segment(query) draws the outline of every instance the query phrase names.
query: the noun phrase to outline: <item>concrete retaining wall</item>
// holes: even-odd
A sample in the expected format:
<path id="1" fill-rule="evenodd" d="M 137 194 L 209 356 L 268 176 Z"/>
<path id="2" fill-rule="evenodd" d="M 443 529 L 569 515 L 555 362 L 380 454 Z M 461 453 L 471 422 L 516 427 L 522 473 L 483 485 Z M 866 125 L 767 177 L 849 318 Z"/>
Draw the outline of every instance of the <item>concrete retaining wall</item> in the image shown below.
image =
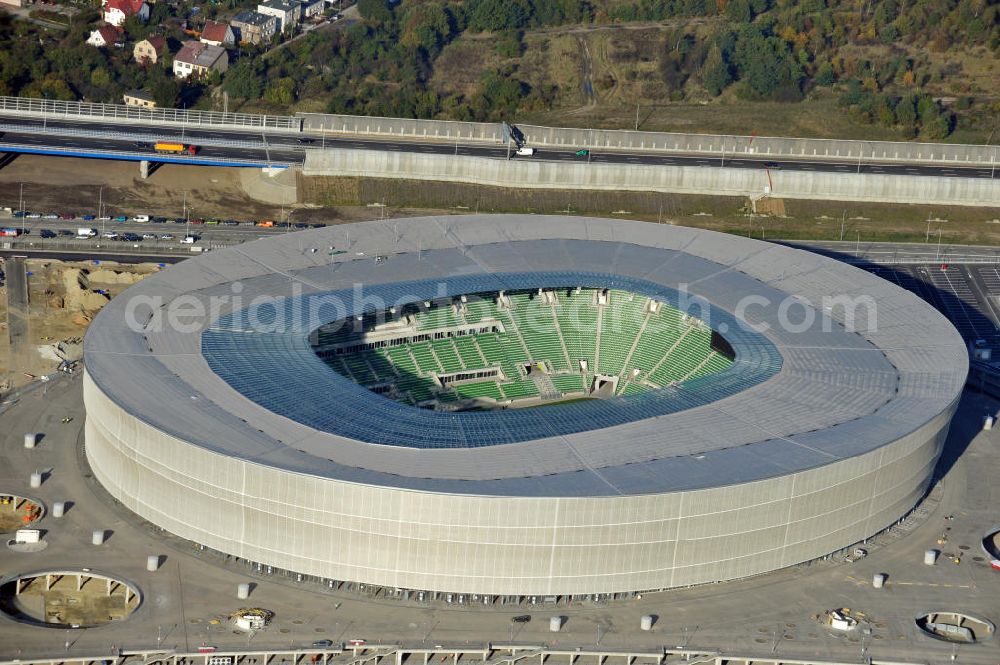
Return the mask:
<path id="1" fill-rule="evenodd" d="M 474 157 L 415 153 L 339 149 L 308 151 L 303 172 L 307 176 L 347 176 L 445 181 L 518 188 L 606 190 L 754 196 L 767 194 L 768 176 L 764 169 L 737 169 L 713 167 L 657 166 L 624 164 L 566 163 L 527 159 L 499 160 Z M 1000 206 L 1000 180 L 919 176 L 825 173 L 784 170 L 771 173 L 771 195 L 782 198 L 927 204 L 952 204 L 972 206 Z"/>
<path id="2" fill-rule="evenodd" d="M 557 128 L 518 124 L 529 145 L 602 150 L 643 151 L 709 155 L 715 158 L 730 156 L 818 161 L 870 162 L 923 163 L 992 166 L 1000 163 L 1000 146 L 791 138 L 666 133 L 616 130 Z M 368 117 L 343 115 L 301 114 L 305 131 L 325 131 L 344 134 L 377 136 L 381 138 L 394 137 L 411 140 L 474 141 L 499 144 L 502 140 L 501 124 Z"/>

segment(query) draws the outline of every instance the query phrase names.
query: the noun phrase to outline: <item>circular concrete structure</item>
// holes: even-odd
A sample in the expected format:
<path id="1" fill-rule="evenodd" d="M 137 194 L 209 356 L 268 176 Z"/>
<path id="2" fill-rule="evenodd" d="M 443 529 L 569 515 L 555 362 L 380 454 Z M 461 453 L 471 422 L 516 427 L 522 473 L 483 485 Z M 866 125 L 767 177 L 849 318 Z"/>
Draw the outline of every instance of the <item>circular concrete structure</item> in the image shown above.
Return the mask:
<path id="1" fill-rule="evenodd" d="M 194 258 L 140 283 L 109 303 L 93 323 L 85 340 L 86 453 L 96 476 L 114 497 L 146 519 L 179 536 L 254 562 L 316 577 L 395 588 L 493 595 L 583 595 L 652 590 L 739 578 L 779 569 L 845 548 L 891 525 L 915 505 L 926 489 L 966 378 L 967 356 L 961 337 L 940 314 L 916 296 L 859 269 L 791 248 L 700 230 L 598 219 L 532 216 L 471 216 L 403 220 L 325 228 L 261 240 Z M 498 320 L 517 311 L 506 294 L 536 294 L 557 320 L 578 287 L 588 290 L 596 330 L 584 334 L 563 326 L 554 340 L 497 322 L 482 335 L 514 335 L 532 357 L 532 343 L 563 357 L 587 387 L 611 380 L 638 386 L 592 399 L 538 408 L 453 411 L 440 404 L 422 408 L 387 399 L 328 367 L 317 351 L 317 330 L 336 321 L 380 320 L 359 338 L 368 352 L 407 339 L 459 340 L 473 320 L 463 296 L 484 293 Z M 708 376 L 689 371 L 664 384 L 646 380 L 654 371 L 637 360 L 652 343 L 646 331 L 659 310 L 681 312 L 683 339 L 694 329 L 730 362 Z M 491 363 L 484 347 L 482 359 L 502 381 L 532 381 L 543 388 L 560 373 L 547 362 Z M 403 311 L 420 303 L 454 317 L 421 337 Z M 616 309 L 639 312 L 625 336 L 607 323 Z M 595 366 L 579 362 L 567 342 L 589 338 Z M 431 375 L 433 396 L 448 388 L 440 371 Z M 408 379 L 398 366 L 392 372 L 397 385 Z"/>

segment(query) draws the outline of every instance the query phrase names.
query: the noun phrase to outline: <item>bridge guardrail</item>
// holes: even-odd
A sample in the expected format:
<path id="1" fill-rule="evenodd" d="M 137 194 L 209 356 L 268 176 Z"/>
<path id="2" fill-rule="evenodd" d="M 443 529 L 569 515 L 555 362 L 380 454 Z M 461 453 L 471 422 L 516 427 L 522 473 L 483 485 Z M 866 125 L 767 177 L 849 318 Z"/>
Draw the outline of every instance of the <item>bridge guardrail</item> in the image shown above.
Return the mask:
<path id="1" fill-rule="evenodd" d="M 23 126 L 0 122 L 0 132 L 28 133 L 70 137 L 100 138 L 152 142 L 177 140 L 177 134 L 165 135 L 122 131 L 110 132 L 97 130 L 71 129 L 58 127 L 46 128 L 43 132 L 23 131 L 28 128 L 35 131 L 36 127 L 27 128 Z M 280 144 L 276 145 L 266 144 L 262 141 L 231 140 L 202 137 L 194 139 L 199 146 L 238 147 L 260 149 L 285 147 Z M 150 154 L 151 158 L 157 156 Z"/>
<path id="2" fill-rule="evenodd" d="M 899 163 L 976 166 L 992 169 L 1000 164 L 1000 146 L 981 145 L 794 138 L 726 135 L 690 134 L 603 129 L 560 128 L 519 124 L 518 128 L 532 147 L 676 153 L 703 155 L 708 158 L 722 160 L 737 157 L 807 161 L 836 161 L 848 163 Z M 500 124 L 302 113 L 303 130 L 367 136 L 395 137 L 407 140 L 476 141 L 500 144 L 503 136 Z"/>
<path id="3" fill-rule="evenodd" d="M 58 146 L 49 146 L 30 144 L 0 143 L 0 152 L 16 152 L 20 153 L 74 156 L 163 163 L 178 163 L 183 164 L 267 168 L 285 168 L 298 165 L 302 162 L 295 161 L 258 159 L 242 159 L 226 157 L 155 154 L 134 152 Z"/>
<path id="4" fill-rule="evenodd" d="M 163 108 L 150 109 L 121 105 L 0 96 L 0 114 L 13 114 L 67 118 L 113 120 L 138 124 L 183 125 L 195 127 L 230 127 L 234 128 L 300 132 L 302 121 L 298 117 L 249 114 Z"/>

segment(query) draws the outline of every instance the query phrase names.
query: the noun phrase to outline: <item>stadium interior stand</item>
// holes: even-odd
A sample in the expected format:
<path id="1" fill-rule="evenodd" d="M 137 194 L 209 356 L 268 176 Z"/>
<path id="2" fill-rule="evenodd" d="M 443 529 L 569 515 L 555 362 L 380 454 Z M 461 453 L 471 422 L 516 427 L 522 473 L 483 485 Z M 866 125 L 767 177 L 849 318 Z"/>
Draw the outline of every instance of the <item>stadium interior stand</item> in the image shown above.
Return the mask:
<path id="1" fill-rule="evenodd" d="M 371 313 L 359 319 L 342 319 L 318 328 L 312 341 L 317 354 L 336 372 L 379 394 L 407 404 L 445 410 L 461 410 L 533 405 L 564 400 L 638 394 L 724 371 L 734 362 L 729 344 L 713 344 L 713 333 L 703 322 L 659 301 L 621 290 L 580 287 L 483 293 L 409 305 L 397 311 Z"/>

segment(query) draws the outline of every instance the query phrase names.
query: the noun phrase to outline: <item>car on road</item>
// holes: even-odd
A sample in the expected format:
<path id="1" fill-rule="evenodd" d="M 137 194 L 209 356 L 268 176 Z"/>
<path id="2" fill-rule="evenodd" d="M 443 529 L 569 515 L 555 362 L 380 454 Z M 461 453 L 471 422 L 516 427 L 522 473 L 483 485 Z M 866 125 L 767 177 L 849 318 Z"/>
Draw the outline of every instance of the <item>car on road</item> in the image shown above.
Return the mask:
<path id="1" fill-rule="evenodd" d="M 764 162 L 764 168 L 770 170 L 781 170 L 782 167 L 780 163 L 776 162 Z"/>
<path id="2" fill-rule="evenodd" d="M 300 144 L 304 144 L 308 145 L 316 143 L 316 139 L 307 137 L 301 137 L 303 138 L 298 138 L 297 141 Z"/>
<path id="3" fill-rule="evenodd" d="M 326 639 L 322 640 L 313 641 L 312 646 L 314 648 L 328 648 L 333 646 L 332 640 Z"/>
<path id="4" fill-rule="evenodd" d="M 347 644 L 352 647 L 358 647 L 366 645 L 366 640 L 358 638 L 348 639 Z"/>
<path id="5" fill-rule="evenodd" d="M 171 234 L 164 234 L 160 236 L 161 241 L 162 240 L 173 240 L 174 236 Z"/>
<path id="6" fill-rule="evenodd" d="M 57 236 L 55 232 L 49 229 L 41 229 L 39 234 L 41 238 L 53 238 Z"/>
<path id="7" fill-rule="evenodd" d="M 589 156 L 590 152 L 588 149 L 581 149 L 574 152 L 575 156 L 580 157 L 584 157 Z"/>
<path id="8" fill-rule="evenodd" d="M 527 623 L 531 621 L 531 615 L 518 615 L 511 618 L 512 623 Z"/>
<path id="9" fill-rule="evenodd" d="M 88 214 L 81 217 L 82 220 L 87 221 L 93 221 L 96 217 L 93 215 Z"/>
<path id="10" fill-rule="evenodd" d="M 116 232 L 108 231 L 101 234 L 101 237 L 107 239 L 118 239 L 119 235 Z"/>
<path id="11" fill-rule="evenodd" d="M 153 240 L 157 239 L 157 238 L 156 234 L 149 233 L 145 233 L 141 236 L 143 240 L 148 240 L 152 239 Z"/>

